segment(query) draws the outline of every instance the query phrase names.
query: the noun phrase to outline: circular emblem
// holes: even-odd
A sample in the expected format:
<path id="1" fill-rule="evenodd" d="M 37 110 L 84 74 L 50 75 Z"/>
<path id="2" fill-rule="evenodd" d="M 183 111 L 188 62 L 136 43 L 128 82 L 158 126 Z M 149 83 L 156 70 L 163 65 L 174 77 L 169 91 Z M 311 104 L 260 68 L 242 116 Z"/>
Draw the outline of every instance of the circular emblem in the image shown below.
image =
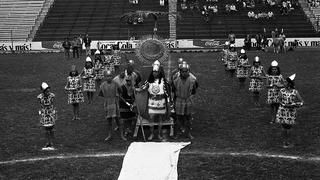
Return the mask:
<path id="1" fill-rule="evenodd" d="M 160 92 L 160 88 L 159 85 L 152 85 L 151 90 L 152 93 L 154 94 L 158 94 Z"/>
<path id="2" fill-rule="evenodd" d="M 152 38 L 147 38 L 149 39 L 141 40 L 136 49 L 136 54 L 137 56 L 140 61 L 148 63 L 153 62 L 156 60 L 162 62 L 168 59 L 169 52 L 167 47 L 165 44 L 165 43 L 158 39 Z"/>

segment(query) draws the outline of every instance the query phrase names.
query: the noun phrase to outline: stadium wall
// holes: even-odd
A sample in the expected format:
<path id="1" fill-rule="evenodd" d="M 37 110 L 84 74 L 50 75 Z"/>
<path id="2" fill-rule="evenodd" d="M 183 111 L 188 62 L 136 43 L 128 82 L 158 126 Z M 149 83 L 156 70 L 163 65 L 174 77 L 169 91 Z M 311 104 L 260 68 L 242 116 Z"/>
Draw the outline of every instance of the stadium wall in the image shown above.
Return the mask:
<path id="1" fill-rule="evenodd" d="M 36 51 L 45 52 L 59 52 L 63 49 L 62 46 L 62 42 L 47 41 L 45 42 L 0 42 L 0 53 L 11 53 L 12 51 L 17 52 L 32 52 Z M 165 43 L 169 49 L 214 49 L 218 50 L 222 48 L 226 40 L 224 39 L 182 39 L 180 40 L 165 40 Z M 91 44 L 91 49 L 104 49 L 108 46 L 112 46 L 116 44 L 122 49 L 127 50 L 132 50 L 136 48 L 139 44 L 139 40 L 124 40 L 114 41 L 103 40 L 99 41 L 93 41 Z M 320 37 L 315 37 L 313 38 L 287 38 L 285 42 L 286 46 L 309 47 L 320 47 Z M 240 47 L 244 46 L 244 39 L 236 39 L 236 47 Z M 252 47 L 256 47 L 256 43 L 255 39 L 252 39 Z M 269 38 L 269 46 L 273 45 L 272 44 L 272 40 L 273 39 Z"/>

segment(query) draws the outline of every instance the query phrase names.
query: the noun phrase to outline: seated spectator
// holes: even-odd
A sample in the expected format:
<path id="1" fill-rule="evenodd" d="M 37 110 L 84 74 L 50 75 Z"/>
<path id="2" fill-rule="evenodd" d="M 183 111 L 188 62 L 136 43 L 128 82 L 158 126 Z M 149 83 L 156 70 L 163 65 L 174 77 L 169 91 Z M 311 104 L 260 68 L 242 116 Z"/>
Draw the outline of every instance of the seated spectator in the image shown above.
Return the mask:
<path id="1" fill-rule="evenodd" d="M 249 11 L 248 14 L 249 19 L 250 18 L 254 18 L 255 17 L 255 13 L 253 11 Z"/>
<path id="2" fill-rule="evenodd" d="M 187 8 L 187 7 L 186 3 L 181 3 L 181 8 L 182 10 L 186 10 Z"/>
<path id="3" fill-rule="evenodd" d="M 267 3 L 270 7 L 274 7 L 276 4 L 277 3 L 273 0 L 267 0 Z"/>
<path id="4" fill-rule="evenodd" d="M 264 12 L 260 12 L 260 14 L 259 12 L 257 16 L 259 20 L 260 19 L 268 18 L 268 14 Z"/>
<path id="5" fill-rule="evenodd" d="M 230 11 L 230 5 L 228 4 L 226 4 L 225 7 L 226 12 L 229 13 Z"/>
<path id="6" fill-rule="evenodd" d="M 269 11 L 268 14 L 268 18 L 270 19 L 274 18 L 274 13 L 271 11 Z"/>
<path id="7" fill-rule="evenodd" d="M 255 1 L 253 0 L 247 0 L 246 4 L 247 8 L 254 8 L 255 6 Z"/>
<path id="8" fill-rule="evenodd" d="M 289 11 L 288 5 L 286 1 L 284 1 L 283 0 L 282 5 L 280 9 L 280 11 L 282 15 L 288 15 Z"/>
<path id="9" fill-rule="evenodd" d="M 230 11 L 237 11 L 236 6 L 233 4 L 231 4 L 230 7 Z"/>
<path id="10" fill-rule="evenodd" d="M 248 33 L 244 40 L 244 49 L 246 50 L 250 50 L 251 48 L 251 37 Z"/>
<path id="11" fill-rule="evenodd" d="M 216 13 L 214 14 L 218 13 L 218 9 L 217 5 L 214 5 L 213 8 L 213 13 Z"/>
<path id="12" fill-rule="evenodd" d="M 164 6 L 164 0 L 160 0 L 160 2 L 159 0 L 160 6 Z"/>

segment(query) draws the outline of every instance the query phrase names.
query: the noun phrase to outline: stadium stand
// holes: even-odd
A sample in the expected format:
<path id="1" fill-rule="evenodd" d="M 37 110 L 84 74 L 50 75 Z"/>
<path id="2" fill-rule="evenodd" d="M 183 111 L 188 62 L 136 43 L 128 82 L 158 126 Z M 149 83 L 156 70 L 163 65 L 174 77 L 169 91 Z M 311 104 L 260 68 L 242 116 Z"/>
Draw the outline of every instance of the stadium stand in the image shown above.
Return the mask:
<path id="1" fill-rule="evenodd" d="M 0 0 L 0 41 L 25 41 L 29 34 L 32 27 L 35 23 L 35 19 L 36 19 L 43 4 L 44 0 Z M 12 31 L 12 35 L 11 34 Z M 12 40 L 11 37 L 12 36 Z"/>
<path id="2" fill-rule="evenodd" d="M 43 23 L 35 36 L 34 41 L 43 41 L 62 40 L 67 37 L 73 38 L 75 36 L 87 34 L 94 40 L 116 40 L 127 39 L 133 36 L 138 37 L 148 34 L 152 34 L 153 31 L 154 21 L 152 17 L 145 18 L 143 24 L 131 25 L 133 24 L 127 24 L 125 20 L 120 21 L 121 16 L 126 13 L 138 10 L 159 11 L 168 12 L 168 6 L 160 6 L 159 0 L 139 0 L 139 4 L 132 4 L 127 1 L 129 0 L 94 0 L 90 1 L 86 0 L 56 0 L 47 15 Z M 157 34 L 166 39 L 169 35 L 169 27 L 168 16 L 162 16 L 158 18 L 158 29 Z"/>
<path id="3" fill-rule="evenodd" d="M 235 0 L 220 0 L 215 2 L 218 7 L 218 12 L 210 17 L 209 23 L 204 22 L 203 17 L 201 14 L 201 9 L 204 4 L 199 4 L 200 10 L 193 10 L 189 9 L 181 10 L 181 2 L 178 6 L 182 16 L 182 20 L 178 21 L 177 30 L 177 38 L 182 39 L 195 38 L 199 39 L 210 38 L 225 38 L 231 30 L 239 37 L 245 37 L 246 34 L 255 34 L 262 31 L 264 27 L 269 32 L 276 28 L 281 29 L 283 28 L 287 37 L 312 37 L 319 36 L 309 20 L 300 6 L 296 7 L 289 15 L 281 15 L 280 8 L 277 6 L 271 8 L 261 3 L 257 4 L 252 8 L 239 8 L 237 12 L 227 13 L 225 9 L 226 4 L 235 4 Z M 248 11 L 261 12 L 267 12 L 272 11 L 275 17 L 271 20 L 257 20 L 248 18 Z"/>

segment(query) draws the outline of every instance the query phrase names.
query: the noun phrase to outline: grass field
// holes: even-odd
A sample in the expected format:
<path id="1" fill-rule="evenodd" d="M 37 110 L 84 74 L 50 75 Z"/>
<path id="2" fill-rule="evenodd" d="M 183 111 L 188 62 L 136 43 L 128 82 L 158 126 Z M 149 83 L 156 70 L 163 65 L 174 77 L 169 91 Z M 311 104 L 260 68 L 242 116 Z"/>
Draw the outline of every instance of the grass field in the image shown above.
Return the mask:
<path id="1" fill-rule="evenodd" d="M 251 61 L 255 55 L 259 55 L 266 69 L 273 59 L 279 60 L 282 73 L 285 77 L 297 72 L 296 85 L 305 102 L 305 106 L 298 110 L 297 124 L 294 128 L 292 137 L 295 147 L 283 150 L 280 135 L 281 130 L 279 126 L 269 124 L 270 118 L 269 107 L 265 104 L 266 96 L 266 90 L 261 97 L 261 107 L 255 107 L 252 102 L 251 95 L 247 90 L 248 82 L 245 90 L 239 90 L 237 79 L 231 78 L 225 72 L 220 62 L 218 53 L 188 53 L 178 54 L 174 53 L 170 56 L 174 61 L 179 57 L 186 59 L 191 65 L 192 71 L 198 78 L 200 85 L 197 96 L 193 125 L 193 135 L 197 138 L 181 152 L 259 152 L 307 157 L 320 157 L 320 123 L 319 119 L 320 85 L 319 81 L 320 77 L 320 52 L 312 51 L 300 51 L 276 55 L 272 53 L 254 52 L 249 52 L 248 56 Z M 55 155 L 103 152 L 120 152 L 125 153 L 130 142 L 121 141 L 117 133 L 115 139 L 107 143 L 103 141 L 107 134 L 106 129 L 107 124 L 103 115 L 103 100 L 96 96 L 94 105 L 81 104 L 80 121 L 72 121 L 72 108 L 67 104 L 66 93 L 63 89 L 66 83 L 66 78 L 72 64 L 76 64 L 79 70 L 83 67 L 84 59 L 65 60 L 63 54 L 44 54 L 12 54 L 0 55 L 0 76 L 1 80 L 0 95 L 0 144 L 0 161 Z M 181 154 L 178 167 L 179 179 L 320 179 L 320 161 L 303 161 L 247 156 L 242 157 L 193 155 Z M 0 165 L 0 179 L 116 179 L 121 169 L 122 157 L 107 157 L 105 158 L 76 158 Z M 45 141 L 42 129 L 39 125 L 37 112 L 39 107 L 36 97 L 40 92 L 39 87 L 42 81 L 47 81 L 56 96 L 56 106 L 58 110 L 59 119 L 56 124 L 56 143 L 57 151 L 45 152 L 40 150 Z M 136 59 L 133 53 L 128 58 Z M 146 68 L 139 71 L 146 72 Z"/>

